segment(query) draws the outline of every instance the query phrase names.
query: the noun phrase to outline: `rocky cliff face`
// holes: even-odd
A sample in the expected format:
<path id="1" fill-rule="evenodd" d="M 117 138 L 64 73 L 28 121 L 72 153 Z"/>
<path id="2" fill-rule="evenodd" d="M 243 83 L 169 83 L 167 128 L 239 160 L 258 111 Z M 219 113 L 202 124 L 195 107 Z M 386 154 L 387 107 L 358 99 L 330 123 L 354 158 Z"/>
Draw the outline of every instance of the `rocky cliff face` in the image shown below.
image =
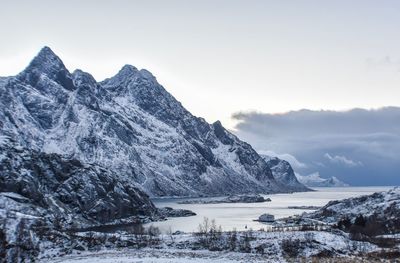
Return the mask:
<path id="1" fill-rule="evenodd" d="M 72 239 L 65 234 L 65 230 L 78 229 L 96 225 L 111 224 L 117 224 L 147 220 L 158 217 L 164 213 L 156 208 L 145 193 L 136 186 L 134 182 L 130 183 L 120 181 L 117 174 L 103 167 L 93 164 L 83 163 L 75 159 L 70 159 L 54 153 L 45 153 L 22 147 L 12 138 L 2 135 L 0 139 L 0 250 L 4 254 L 2 258 L 7 262 L 35 262 L 40 249 L 40 240 L 55 243 L 63 239 Z"/>
<path id="2" fill-rule="evenodd" d="M 241 141 L 222 126 L 220 122 L 209 124 L 203 119 L 192 115 L 171 95 L 158 83 L 153 75 L 145 70 L 138 70 L 132 66 L 124 66 L 117 75 L 98 83 L 91 75 L 80 70 L 70 73 L 59 58 L 48 47 L 44 47 L 25 70 L 16 76 L 0 79 L 0 134 L 8 134 L 24 147 L 48 154 L 58 154 L 69 160 L 77 159 L 82 166 L 89 164 L 105 167 L 112 172 L 103 177 L 118 184 L 136 186 L 152 196 L 188 196 L 217 195 L 260 192 L 267 193 L 296 191 L 300 188 L 282 184 L 276 181 L 266 162 L 246 143 Z M 92 209 L 90 214 L 96 215 L 96 211 Z"/>
<path id="3" fill-rule="evenodd" d="M 276 157 L 263 156 L 268 166 L 271 170 L 274 177 L 277 182 L 294 190 L 295 191 L 307 191 L 311 189 L 309 189 L 301 183 L 298 180 L 294 172 L 294 171 L 289 162 L 280 159 Z"/>
<path id="4" fill-rule="evenodd" d="M 105 168 L 91 164 L 84 164 L 75 159 L 67 159 L 57 154 L 50 154 L 36 151 L 18 146 L 13 140 L 7 137 L 0 136 L 0 191 L 2 196 L 26 204 L 30 204 L 38 212 L 34 216 L 49 217 L 51 222 L 56 219 L 67 225 L 76 222 L 92 224 L 97 223 L 110 223 L 119 219 L 125 219 L 132 216 L 153 216 L 158 212 L 146 194 L 139 189 L 133 184 L 121 184 L 116 174 Z M 8 210 L 14 210 L 10 206 Z"/>

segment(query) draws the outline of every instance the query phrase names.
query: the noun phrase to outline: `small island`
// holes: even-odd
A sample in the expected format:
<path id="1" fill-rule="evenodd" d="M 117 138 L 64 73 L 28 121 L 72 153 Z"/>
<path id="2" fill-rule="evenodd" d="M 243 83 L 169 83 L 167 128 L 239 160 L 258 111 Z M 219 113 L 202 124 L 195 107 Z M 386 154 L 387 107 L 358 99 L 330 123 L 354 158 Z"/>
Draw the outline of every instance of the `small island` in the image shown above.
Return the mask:
<path id="1" fill-rule="evenodd" d="M 162 207 L 164 208 L 159 208 L 158 210 L 161 215 L 165 217 L 183 217 L 194 216 L 197 214 L 193 212 L 193 211 L 185 209 L 174 209 L 170 207 Z"/>
<path id="2" fill-rule="evenodd" d="M 215 199 L 209 200 L 203 199 L 187 200 L 178 202 L 178 204 L 209 204 L 230 203 L 254 203 L 271 202 L 271 198 L 265 198 L 262 196 L 257 194 L 255 195 L 235 195 L 229 196 L 225 198 L 219 199 Z"/>

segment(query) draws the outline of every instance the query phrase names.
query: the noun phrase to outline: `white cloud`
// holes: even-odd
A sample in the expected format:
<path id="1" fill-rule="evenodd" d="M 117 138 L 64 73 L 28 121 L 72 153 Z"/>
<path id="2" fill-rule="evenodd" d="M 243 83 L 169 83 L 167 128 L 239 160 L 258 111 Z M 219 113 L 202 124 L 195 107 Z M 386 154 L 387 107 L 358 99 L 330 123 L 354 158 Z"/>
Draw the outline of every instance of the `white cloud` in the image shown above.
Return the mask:
<path id="1" fill-rule="evenodd" d="M 355 161 L 348 158 L 344 156 L 340 156 L 338 155 L 332 156 L 328 153 L 325 153 L 324 156 L 327 160 L 328 159 L 331 163 L 342 164 L 346 166 L 351 167 L 361 166 L 363 165 L 362 162 L 358 161 Z"/>
<path id="2" fill-rule="evenodd" d="M 289 162 L 294 169 L 305 168 L 308 166 L 304 163 L 298 160 L 296 157 L 292 155 L 287 153 L 279 154 L 273 151 L 269 150 L 261 150 L 257 152 L 261 153 L 260 154 L 269 156 L 274 157 L 278 157 L 278 158 Z"/>

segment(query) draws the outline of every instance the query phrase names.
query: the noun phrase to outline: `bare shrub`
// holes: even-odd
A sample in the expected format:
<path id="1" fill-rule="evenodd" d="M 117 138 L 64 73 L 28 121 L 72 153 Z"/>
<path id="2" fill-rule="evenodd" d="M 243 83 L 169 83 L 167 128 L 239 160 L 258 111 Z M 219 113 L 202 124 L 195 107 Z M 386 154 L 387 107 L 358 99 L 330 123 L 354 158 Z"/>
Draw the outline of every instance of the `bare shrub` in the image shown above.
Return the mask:
<path id="1" fill-rule="evenodd" d="M 240 237 L 239 242 L 239 250 L 242 252 L 246 253 L 250 253 L 251 251 L 251 245 L 250 243 L 251 237 L 249 233 L 250 232 L 245 232 L 243 236 Z"/>
<path id="2" fill-rule="evenodd" d="M 150 226 L 149 226 L 146 232 L 148 238 L 146 240 L 146 245 L 150 245 L 150 246 L 154 245 L 158 245 L 160 243 L 160 239 L 159 237 L 161 233 L 160 229 L 159 228 L 152 225 Z"/>
<path id="3" fill-rule="evenodd" d="M 132 225 L 131 225 L 127 230 L 128 233 L 133 235 L 136 241 L 137 246 L 138 248 L 147 246 L 146 242 L 145 229 L 141 223 L 137 223 Z"/>
<path id="4" fill-rule="evenodd" d="M 231 251 L 235 251 L 235 250 L 237 246 L 238 239 L 237 236 L 237 232 L 235 228 L 234 227 L 233 231 L 229 232 L 228 237 L 228 244 L 229 248 Z"/>
<path id="5" fill-rule="evenodd" d="M 171 241 L 171 243 L 175 243 L 175 238 L 173 234 L 172 228 L 170 227 L 169 227 L 166 233 L 170 239 Z"/>
<path id="6" fill-rule="evenodd" d="M 214 219 L 210 221 L 207 217 L 203 217 L 203 221 L 198 227 L 198 232 L 194 234 L 198 237 L 198 241 L 200 245 L 211 250 L 221 250 L 224 248 L 222 240 L 223 239 L 222 234 L 222 228 L 221 226 L 217 226 L 215 221 Z"/>
<path id="7" fill-rule="evenodd" d="M 299 239 L 283 239 L 282 242 L 281 246 L 284 253 L 288 256 L 292 258 L 298 257 L 300 253 L 301 250 L 300 241 Z"/>

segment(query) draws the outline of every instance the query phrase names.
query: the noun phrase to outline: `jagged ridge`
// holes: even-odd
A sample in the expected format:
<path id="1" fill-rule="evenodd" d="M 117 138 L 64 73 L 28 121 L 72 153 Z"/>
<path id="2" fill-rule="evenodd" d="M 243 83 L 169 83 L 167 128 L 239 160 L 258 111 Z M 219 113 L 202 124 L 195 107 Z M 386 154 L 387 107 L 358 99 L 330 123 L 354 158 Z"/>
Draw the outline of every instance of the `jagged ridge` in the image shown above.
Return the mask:
<path id="1" fill-rule="evenodd" d="M 220 122 L 210 125 L 204 119 L 193 116 L 170 94 L 159 84 L 150 72 L 127 65 L 114 77 L 98 82 L 89 74 L 79 70 L 70 73 L 59 58 L 48 47 L 44 47 L 25 70 L 15 77 L 11 77 L 0 82 L 0 105 L 1 133 L 10 135 L 24 146 L 48 153 L 56 153 L 88 163 L 99 164 L 116 172 L 119 181 L 136 183 L 149 194 L 155 196 L 186 196 L 219 195 L 241 193 L 289 192 L 300 189 L 278 183 L 265 161 L 247 143 L 243 142 L 224 128 Z"/>

